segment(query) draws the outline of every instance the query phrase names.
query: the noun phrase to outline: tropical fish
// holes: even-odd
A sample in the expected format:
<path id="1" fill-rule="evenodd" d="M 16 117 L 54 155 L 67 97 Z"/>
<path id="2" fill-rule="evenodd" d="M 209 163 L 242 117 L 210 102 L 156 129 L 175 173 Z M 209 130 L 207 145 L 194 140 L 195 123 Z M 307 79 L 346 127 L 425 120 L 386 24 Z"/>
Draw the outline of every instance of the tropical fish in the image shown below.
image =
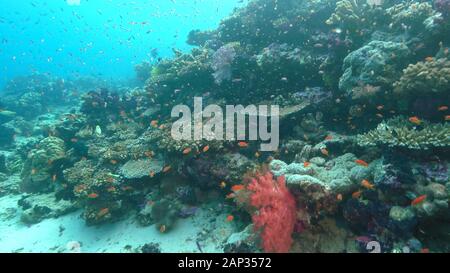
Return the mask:
<path id="1" fill-rule="evenodd" d="M 165 233 L 167 229 L 166 225 L 161 225 L 159 229 L 159 230 L 161 233 Z"/>
<path id="2" fill-rule="evenodd" d="M 430 253 L 430 252 L 429 248 L 422 248 L 420 251 L 420 253 Z"/>
<path id="3" fill-rule="evenodd" d="M 57 178 L 57 175 L 56 174 L 52 176 L 52 181 L 55 182 L 56 182 Z"/>
<path id="4" fill-rule="evenodd" d="M 427 197 L 427 195 L 422 195 L 418 197 L 413 200 L 412 199 L 411 206 L 413 206 L 417 205 L 425 201 Z"/>
<path id="5" fill-rule="evenodd" d="M 357 191 L 352 194 L 352 198 L 357 199 L 361 197 L 362 192 L 361 191 Z"/>
<path id="6" fill-rule="evenodd" d="M 440 106 L 440 108 L 439 106 L 437 110 L 440 111 L 444 111 L 448 110 L 448 106 Z"/>
<path id="7" fill-rule="evenodd" d="M 203 149 L 202 151 L 205 153 L 209 151 L 210 148 L 209 145 L 206 145 Z"/>
<path id="8" fill-rule="evenodd" d="M 325 140 L 332 140 L 333 138 L 333 136 L 329 135 L 325 137 Z"/>
<path id="9" fill-rule="evenodd" d="M 109 208 L 104 208 L 102 209 L 98 212 L 97 217 L 100 218 L 106 216 L 109 212 Z"/>
<path id="10" fill-rule="evenodd" d="M 155 172 L 153 171 L 151 171 L 150 174 L 149 174 L 152 179 L 155 175 Z"/>
<path id="11" fill-rule="evenodd" d="M 234 187 L 233 185 L 231 189 L 233 192 L 237 192 L 242 190 L 246 188 L 245 187 L 244 185 L 234 185 Z"/>
<path id="12" fill-rule="evenodd" d="M 414 124 L 419 125 L 421 124 L 421 120 L 416 116 L 412 116 L 414 117 L 410 117 L 409 120 L 410 122 Z"/>
<path id="13" fill-rule="evenodd" d="M 171 166 L 166 166 L 165 168 L 164 166 L 163 172 L 165 173 L 169 172 L 172 168 Z"/>
<path id="14" fill-rule="evenodd" d="M 223 181 L 219 183 L 219 187 L 222 189 L 224 189 L 227 185 L 225 181 Z"/>
<path id="15" fill-rule="evenodd" d="M 229 193 L 231 194 L 226 195 L 226 199 L 232 199 L 236 197 L 237 196 L 233 193 Z"/>
<path id="16" fill-rule="evenodd" d="M 227 222 L 232 222 L 234 220 L 234 216 L 232 215 L 228 215 L 226 219 Z"/>
<path id="17" fill-rule="evenodd" d="M 450 121 L 450 115 L 447 115 L 443 118 L 447 121 Z"/>
<path id="18" fill-rule="evenodd" d="M 96 193 L 92 193 L 88 195 L 88 198 L 91 199 L 95 199 L 99 197 L 100 196 Z"/>
<path id="19" fill-rule="evenodd" d="M 358 159 L 354 161 L 356 162 L 355 163 L 362 166 L 367 167 L 369 166 L 369 164 L 363 160 L 359 159 Z"/>
<path id="20" fill-rule="evenodd" d="M 337 194 L 336 198 L 338 201 L 342 201 L 343 199 L 343 195 L 341 194 Z"/>
<path id="21" fill-rule="evenodd" d="M 371 190 L 375 188 L 375 186 L 367 180 L 365 179 L 363 180 L 362 180 L 361 184 L 364 188 L 371 189 Z"/>
<path id="22" fill-rule="evenodd" d="M 157 127 L 159 122 L 157 120 L 153 120 L 153 122 L 152 120 L 150 124 L 151 126 L 156 128 Z"/>
<path id="23" fill-rule="evenodd" d="M 324 148 L 320 150 L 323 155 L 328 156 L 329 156 L 329 151 L 325 148 Z"/>
<path id="24" fill-rule="evenodd" d="M 118 161 L 113 159 L 114 160 L 110 160 L 110 163 L 113 165 L 117 165 L 118 163 Z"/>
<path id="25" fill-rule="evenodd" d="M 238 143 L 238 146 L 242 148 L 246 148 L 250 145 L 246 142 L 241 141 L 241 142 Z"/>
<path id="26" fill-rule="evenodd" d="M 430 57 L 426 57 L 425 60 L 427 62 L 431 62 L 435 59 L 433 57 L 429 56 Z"/>
<path id="27" fill-rule="evenodd" d="M 191 153 L 192 149 L 193 148 L 187 148 L 183 150 L 183 155 L 187 155 Z"/>
<path id="28" fill-rule="evenodd" d="M 304 162 L 303 164 L 305 168 L 310 166 L 312 164 L 309 162 Z"/>
<path id="29" fill-rule="evenodd" d="M 384 109 L 384 105 L 380 105 L 376 107 L 378 111 L 379 110 L 380 111 Z"/>

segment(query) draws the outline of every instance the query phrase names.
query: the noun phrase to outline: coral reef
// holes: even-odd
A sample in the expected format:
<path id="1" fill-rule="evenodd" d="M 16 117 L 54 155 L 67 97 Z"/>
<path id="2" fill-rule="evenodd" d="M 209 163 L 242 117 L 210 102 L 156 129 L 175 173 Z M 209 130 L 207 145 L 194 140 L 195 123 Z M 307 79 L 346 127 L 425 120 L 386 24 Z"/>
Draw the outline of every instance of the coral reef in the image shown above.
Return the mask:
<path id="1" fill-rule="evenodd" d="M 384 145 L 390 147 L 397 147 L 418 150 L 426 150 L 434 148 L 448 148 L 450 145 L 450 127 L 448 123 L 442 124 L 430 124 L 424 121 L 420 127 L 415 126 L 404 117 L 397 117 L 381 123 L 377 127 L 377 128 L 365 134 L 357 135 L 357 141 L 360 146 L 367 146 Z"/>

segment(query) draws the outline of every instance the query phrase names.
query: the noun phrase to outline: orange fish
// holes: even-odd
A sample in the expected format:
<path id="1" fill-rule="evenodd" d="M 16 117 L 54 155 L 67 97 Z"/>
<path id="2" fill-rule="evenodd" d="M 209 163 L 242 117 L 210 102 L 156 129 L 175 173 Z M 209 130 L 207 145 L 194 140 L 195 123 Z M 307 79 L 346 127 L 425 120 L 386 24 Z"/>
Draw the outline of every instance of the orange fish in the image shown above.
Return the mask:
<path id="1" fill-rule="evenodd" d="M 209 145 L 206 145 L 203 149 L 202 151 L 205 153 L 209 151 L 210 148 Z"/>
<path id="2" fill-rule="evenodd" d="M 246 148 L 250 145 L 246 142 L 241 141 L 241 142 L 238 143 L 238 146 L 242 148 Z"/>
<path id="3" fill-rule="evenodd" d="M 355 163 L 362 166 L 367 167 L 369 166 L 369 164 L 363 160 L 359 159 L 358 159 L 354 161 L 356 162 Z"/>
<path id="4" fill-rule="evenodd" d="M 429 56 L 430 57 L 426 57 L 425 60 L 427 62 L 431 62 L 435 59 L 433 57 Z"/>
<path id="5" fill-rule="evenodd" d="M 114 160 L 110 160 L 110 162 L 112 165 L 116 165 L 118 162 L 119 161 L 112 159 Z"/>
<path id="6" fill-rule="evenodd" d="M 419 204 L 426 200 L 427 196 L 428 195 L 422 195 L 416 198 L 411 202 L 411 206 L 414 206 Z"/>
<path id="7" fill-rule="evenodd" d="M 430 250 L 427 248 L 422 248 L 420 251 L 420 253 L 430 253 Z"/>
<path id="8" fill-rule="evenodd" d="M 104 208 L 102 209 L 101 209 L 97 215 L 99 218 L 100 218 L 108 214 L 109 213 L 109 209 L 108 208 Z"/>
<path id="9" fill-rule="evenodd" d="M 172 168 L 171 166 L 166 166 L 163 170 L 164 174 L 165 173 L 169 172 Z"/>
<path id="10" fill-rule="evenodd" d="M 450 115 L 447 115 L 444 117 L 445 121 L 450 121 Z"/>
<path id="11" fill-rule="evenodd" d="M 234 220 L 234 216 L 232 215 L 228 215 L 226 219 L 227 222 L 230 222 Z"/>
<path id="12" fill-rule="evenodd" d="M 91 199 L 95 199 L 99 197 L 100 196 L 96 193 L 92 193 L 88 195 L 88 198 Z"/>
<path id="13" fill-rule="evenodd" d="M 448 106 L 440 106 L 439 108 L 438 106 L 438 111 L 444 111 L 448 110 Z"/>
<path id="14" fill-rule="evenodd" d="M 151 121 L 150 125 L 153 127 L 157 127 L 158 125 L 158 121 L 156 120 L 152 120 L 154 121 Z"/>
<path id="15" fill-rule="evenodd" d="M 192 149 L 191 148 L 187 148 L 183 150 L 183 155 L 189 155 L 187 154 L 191 153 Z"/>
<path id="16" fill-rule="evenodd" d="M 305 168 L 310 166 L 312 164 L 309 162 L 304 162 L 303 164 Z"/>
<path id="17" fill-rule="evenodd" d="M 237 196 L 233 193 L 231 193 L 227 195 L 226 198 L 227 199 L 232 199 L 236 197 Z"/>
<path id="18" fill-rule="evenodd" d="M 153 171 L 151 171 L 150 174 L 149 174 L 152 179 L 155 175 L 155 172 Z"/>
<path id="19" fill-rule="evenodd" d="M 147 151 L 143 154 L 145 154 L 145 156 L 150 157 L 154 156 L 154 153 L 151 151 Z"/>
<path id="20" fill-rule="evenodd" d="M 369 180 L 364 179 L 363 181 L 362 179 L 361 185 L 365 188 L 373 190 L 376 187 L 373 184 L 368 181 Z"/>
<path id="21" fill-rule="evenodd" d="M 324 148 L 320 150 L 323 155 L 328 156 L 329 156 L 329 151 L 326 149 Z"/>
<path id="22" fill-rule="evenodd" d="M 342 194 L 338 194 L 336 198 L 338 201 L 342 201 L 343 199 L 343 198 Z"/>
<path id="23" fill-rule="evenodd" d="M 167 229 L 166 225 L 161 225 L 160 229 L 158 230 L 162 233 L 165 233 Z"/>
<path id="24" fill-rule="evenodd" d="M 244 185 L 234 185 L 234 187 L 233 185 L 231 189 L 233 192 L 237 192 L 242 190 L 246 188 L 245 187 Z"/>
<path id="25" fill-rule="evenodd" d="M 325 140 L 331 140 L 334 138 L 330 135 L 329 135 L 325 137 Z"/>
<path id="26" fill-rule="evenodd" d="M 115 192 L 116 190 L 116 188 L 112 186 L 113 187 L 110 187 L 106 190 L 109 192 Z"/>
<path id="27" fill-rule="evenodd" d="M 220 182 L 219 186 L 222 190 L 223 189 L 227 186 L 226 182 L 222 181 L 223 182 Z"/>
<path id="28" fill-rule="evenodd" d="M 421 120 L 416 116 L 412 116 L 414 117 L 410 117 L 409 120 L 410 122 L 414 124 L 419 125 L 421 124 Z"/>
<path id="29" fill-rule="evenodd" d="M 361 197 L 362 192 L 361 191 L 357 191 L 352 194 L 352 198 L 357 199 Z"/>

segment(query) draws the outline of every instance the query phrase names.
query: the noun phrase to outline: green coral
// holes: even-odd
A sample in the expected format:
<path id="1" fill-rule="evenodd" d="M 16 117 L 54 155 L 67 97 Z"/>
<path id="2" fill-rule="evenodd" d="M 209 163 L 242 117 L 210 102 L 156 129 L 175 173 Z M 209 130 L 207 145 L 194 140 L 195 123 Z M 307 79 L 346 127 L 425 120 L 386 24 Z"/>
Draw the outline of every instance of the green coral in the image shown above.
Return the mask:
<path id="1" fill-rule="evenodd" d="M 403 74 L 400 79 L 400 80 L 394 83 L 394 90 L 395 94 L 412 96 L 423 95 L 430 93 L 434 94 L 441 93 L 447 93 L 450 89 L 450 61 L 445 58 L 434 60 L 423 62 L 419 62 L 415 64 L 410 64 L 407 68 L 403 70 Z"/>
<path id="2" fill-rule="evenodd" d="M 357 143 L 361 146 L 367 146 L 386 145 L 390 147 L 401 147 L 414 150 L 427 150 L 431 148 L 437 148 L 450 147 L 450 127 L 449 123 L 441 124 L 433 124 L 423 121 L 420 126 L 416 126 L 403 117 L 397 117 L 381 123 L 380 123 L 377 128 L 365 134 L 361 134 L 357 136 Z"/>
<path id="3" fill-rule="evenodd" d="M 418 1 L 413 3 L 401 3 L 394 6 L 386 10 L 386 14 L 390 16 L 392 21 L 392 26 L 400 29 L 404 26 L 408 26 L 412 31 L 416 30 L 420 27 L 424 27 L 424 21 L 428 18 L 434 15 L 435 13 L 431 4 L 426 2 L 419 3 Z"/>

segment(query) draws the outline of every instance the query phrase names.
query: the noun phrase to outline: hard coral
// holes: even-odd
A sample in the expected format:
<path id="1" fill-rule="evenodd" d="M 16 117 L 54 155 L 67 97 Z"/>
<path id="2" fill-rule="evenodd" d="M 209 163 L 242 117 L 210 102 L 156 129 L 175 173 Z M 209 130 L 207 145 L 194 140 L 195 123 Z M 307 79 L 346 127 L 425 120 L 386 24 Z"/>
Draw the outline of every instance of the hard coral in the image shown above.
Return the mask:
<path id="1" fill-rule="evenodd" d="M 276 181 L 273 177 L 272 173 L 266 172 L 267 173 L 258 175 L 254 178 L 252 178 L 248 188 L 252 193 L 250 198 L 250 202 L 252 206 L 258 209 L 257 213 L 253 215 L 253 220 L 255 229 L 262 229 L 261 236 L 263 249 L 267 252 L 275 252 L 277 253 L 288 252 L 292 243 L 292 235 L 296 221 L 296 205 L 294 197 L 289 191 L 286 186 L 284 177 L 279 177 Z"/>

